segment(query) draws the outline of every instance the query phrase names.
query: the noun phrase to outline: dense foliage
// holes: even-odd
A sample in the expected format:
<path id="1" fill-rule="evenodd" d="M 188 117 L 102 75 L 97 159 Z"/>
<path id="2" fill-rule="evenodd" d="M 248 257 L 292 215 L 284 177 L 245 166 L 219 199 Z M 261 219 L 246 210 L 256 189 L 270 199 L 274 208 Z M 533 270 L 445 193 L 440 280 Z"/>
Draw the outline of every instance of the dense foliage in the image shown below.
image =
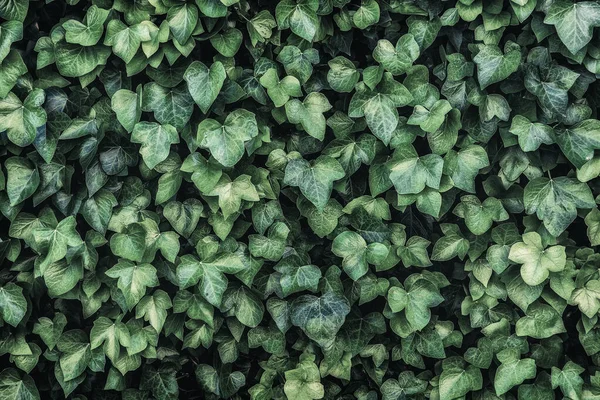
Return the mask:
<path id="1" fill-rule="evenodd" d="M 596 200 L 600 192 L 600 82 L 600 1 L 533 0 L 0 0 L 0 399 L 222 399 L 493 400 L 600 399 L 600 253 L 600 213 Z"/>

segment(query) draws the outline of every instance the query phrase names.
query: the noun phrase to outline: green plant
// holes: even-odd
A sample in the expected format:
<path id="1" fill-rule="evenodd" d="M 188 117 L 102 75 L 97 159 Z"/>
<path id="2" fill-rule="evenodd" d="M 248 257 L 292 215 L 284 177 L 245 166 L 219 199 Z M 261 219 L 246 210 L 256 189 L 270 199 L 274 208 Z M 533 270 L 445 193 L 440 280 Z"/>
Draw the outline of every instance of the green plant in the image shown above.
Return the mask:
<path id="1" fill-rule="evenodd" d="M 600 120 L 600 29 L 600 2 L 563 0 L 0 0 L 0 395 L 0 399 L 197 399 L 201 398 L 402 400 L 406 399 L 600 399 L 600 254 L 600 212 L 595 201 L 600 192 Z"/>

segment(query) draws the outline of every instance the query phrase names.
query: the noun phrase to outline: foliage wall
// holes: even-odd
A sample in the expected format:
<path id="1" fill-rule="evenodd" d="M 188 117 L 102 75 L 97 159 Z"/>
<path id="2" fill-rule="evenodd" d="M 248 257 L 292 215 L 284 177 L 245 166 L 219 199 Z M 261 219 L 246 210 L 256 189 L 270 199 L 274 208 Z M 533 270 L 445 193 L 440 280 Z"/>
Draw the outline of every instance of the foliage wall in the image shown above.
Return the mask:
<path id="1" fill-rule="evenodd" d="M 600 1 L 541 0 L 0 0 L 0 399 L 211 399 L 504 400 L 600 399 L 600 254 L 600 214 L 596 200 L 600 192 L 600 120 Z"/>

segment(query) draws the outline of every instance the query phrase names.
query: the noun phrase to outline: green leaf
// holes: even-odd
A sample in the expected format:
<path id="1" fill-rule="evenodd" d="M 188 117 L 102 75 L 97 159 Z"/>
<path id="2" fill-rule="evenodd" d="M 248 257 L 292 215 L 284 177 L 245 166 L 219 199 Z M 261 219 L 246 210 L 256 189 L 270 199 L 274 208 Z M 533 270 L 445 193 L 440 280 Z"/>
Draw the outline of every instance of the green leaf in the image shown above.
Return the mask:
<path id="1" fill-rule="evenodd" d="M 61 25 L 66 30 L 65 38 L 68 43 L 78 44 L 82 46 L 92 46 L 96 45 L 102 36 L 104 29 L 104 23 L 109 15 L 109 11 L 98 7 L 96 5 L 92 5 L 87 11 L 83 23 L 73 19 L 69 19 Z"/>
<path id="2" fill-rule="evenodd" d="M 551 376 L 552 389 L 560 388 L 564 396 L 575 399 L 580 398 L 584 381 L 579 375 L 585 371 L 585 369 L 572 361 L 568 361 L 562 369 L 562 370 L 556 367 L 552 367 Z"/>
<path id="3" fill-rule="evenodd" d="M 522 360 L 517 359 L 506 362 L 504 362 L 498 367 L 494 381 L 494 386 L 497 397 L 498 396 L 502 395 L 509 391 L 512 387 L 522 384 L 525 380 L 535 378 L 536 374 L 536 368 L 535 361 L 530 358 L 520 359 Z"/>
<path id="4" fill-rule="evenodd" d="M 167 19 L 169 26 L 169 28 L 174 38 L 181 44 L 187 42 L 199 20 L 198 15 L 198 8 L 193 4 L 182 4 L 178 5 L 175 5 L 169 8 L 167 14 Z"/>
<path id="5" fill-rule="evenodd" d="M 23 25 L 20 21 L 14 20 L 10 20 L 0 24 L 0 63 L 4 60 L 9 53 L 11 48 L 11 44 L 18 41 L 22 39 L 23 35 Z"/>
<path id="6" fill-rule="evenodd" d="M 83 374 L 92 359 L 91 346 L 89 342 L 87 334 L 81 330 L 70 330 L 63 333 L 57 345 L 60 355 L 59 361 L 63 376 L 65 381 L 72 380 Z"/>
<path id="7" fill-rule="evenodd" d="M 333 292 L 327 292 L 323 296 L 319 297 L 311 295 L 303 295 L 295 299 L 291 306 L 290 315 L 292 324 L 301 328 L 307 336 L 322 346 L 332 342 L 335 338 L 336 334 L 344 323 L 346 317 L 350 311 L 350 307 L 347 298 Z"/>
<path id="8" fill-rule="evenodd" d="M 223 124 L 213 119 L 206 119 L 202 121 L 198 127 L 197 136 L 198 143 L 203 147 L 208 148 L 215 159 L 225 167 L 230 167 L 235 165 L 243 156 L 245 143 L 258 135 L 258 129 L 255 114 L 244 109 L 238 109 L 228 114 Z"/>
<path id="9" fill-rule="evenodd" d="M 22 103 L 19 98 L 11 92 L 5 98 L 0 100 L 0 131 L 6 131 L 10 141 L 18 146 L 23 147 L 27 146 L 33 143 L 36 137 L 38 128 L 42 127 L 46 122 L 46 112 L 41 107 L 45 100 L 45 96 L 44 91 L 35 88 L 26 98 Z"/>
<path id="10" fill-rule="evenodd" d="M 302 102 L 297 99 L 293 99 L 285 103 L 285 109 L 286 115 L 289 121 L 294 124 L 301 124 L 302 128 L 310 135 L 315 138 L 322 141 L 324 139 L 326 126 L 326 120 L 323 114 L 332 108 L 326 96 L 321 93 L 313 92 L 308 94 Z"/>
<path id="11" fill-rule="evenodd" d="M 20 0 L 0 0 L 0 17 L 6 20 L 15 20 L 23 22 L 27 14 L 28 10 L 29 2 Z"/>
<path id="12" fill-rule="evenodd" d="M 319 18 L 316 12 L 319 8 L 319 4 L 318 0 L 283 0 L 277 4 L 275 11 L 275 17 L 280 29 L 290 29 L 293 33 L 310 42 L 312 41 L 316 34 L 319 22 Z"/>
<path id="13" fill-rule="evenodd" d="M 465 219 L 465 224 L 471 232 L 476 235 L 481 235 L 488 231 L 492 226 L 493 222 L 500 222 L 508 219 L 509 217 L 500 200 L 493 197 L 489 197 L 482 202 L 475 196 L 471 195 L 461 196 L 461 202 L 454 210 L 454 214 Z"/>
<path id="14" fill-rule="evenodd" d="M 288 296 L 294 293 L 300 292 L 305 290 L 316 291 L 321 277 L 321 270 L 315 265 L 307 264 L 298 256 L 292 255 L 282 259 L 274 268 L 277 272 L 281 273 L 280 283 L 284 296 Z"/>
<path id="15" fill-rule="evenodd" d="M 18 372 L 12 368 L 8 368 L 0 372 L 0 395 L 2 399 L 11 400 L 40 400 L 40 395 L 34 381 L 30 376 L 26 374 L 21 378 Z"/>
<path id="16" fill-rule="evenodd" d="M 402 148 L 398 148 L 391 159 L 388 163 L 388 167 L 390 172 L 389 177 L 395 188 L 398 194 L 416 194 L 422 192 L 427 187 L 435 189 L 439 189 L 444 163 L 443 159 L 437 154 L 428 154 L 421 157 L 410 145 Z"/>
<path id="17" fill-rule="evenodd" d="M 496 46 L 487 45 L 482 47 L 473 60 L 477 67 L 477 74 L 480 86 L 482 90 L 490 85 L 501 81 L 507 78 L 518 69 L 520 64 L 521 54 L 518 48 L 509 49 L 507 45 L 507 51 L 503 52 Z"/>
<path id="18" fill-rule="evenodd" d="M 332 89 L 338 92 L 351 92 L 356 84 L 357 84 L 360 77 L 360 73 L 356 69 L 355 65 L 345 57 L 339 56 L 328 62 L 330 69 L 327 75 L 327 80 Z M 378 3 L 372 1 L 376 4 Z"/>
<path id="19" fill-rule="evenodd" d="M 236 254 L 221 254 L 204 261 L 200 261 L 195 257 L 190 255 L 186 255 L 181 258 L 176 271 L 179 287 L 183 289 L 199 284 L 199 289 L 204 298 L 211 304 L 217 308 L 221 305 L 223 294 L 227 288 L 228 280 L 224 274 L 234 274 L 243 270 L 247 267 Z"/>
<path id="20" fill-rule="evenodd" d="M 144 320 L 149 322 L 152 327 L 159 333 L 161 332 L 167 317 L 167 310 L 172 308 L 172 303 L 170 298 L 167 293 L 160 289 L 158 289 L 151 295 L 147 295 L 140 300 L 136 307 L 136 318 L 144 318 Z"/>
<path id="21" fill-rule="evenodd" d="M 577 218 L 577 208 L 590 209 L 596 206 L 591 191 L 587 184 L 581 183 L 574 179 L 565 177 L 558 177 L 554 179 L 539 177 L 529 182 L 525 188 L 524 193 L 524 199 L 525 211 L 529 214 L 535 213 L 539 219 L 543 221 L 545 227 L 552 235 L 558 236 Z"/>
<path id="22" fill-rule="evenodd" d="M 105 38 L 103 44 L 108 46 L 112 46 L 113 53 L 122 59 L 126 63 L 130 63 L 136 54 L 142 42 L 145 42 L 151 40 L 150 32 L 147 25 L 142 23 L 129 26 L 118 20 L 113 19 L 108 23 Z"/>
<path id="23" fill-rule="evenodd" d="M 129 224 L 122 233 L 117 233 L 112 236 L 110 240 L 110 247 L 113 254 L 120 257 L 133 261 L 141 262 L 146 248 L 146 231 L 141 224 Z"/>
<path id="24" fill-rule="evenodd" d="M 560 147 L 563 153 L 577 168 L 581 168 L 587 161 L 591 160 L 594 155 L 594 150 L 600 149 L 600 139 L 597 138 L 600 136 L 600 121 L 589 119 L 581 122 L 571 127 L 565 128 L 560 128 L 556 130 L 556 141 Z"/>
<path id="25" fill-rule="evenodd" d="M 571 53 L 575 54 L 592 40 L 593 28 L 600 26 L 600 5 L 595 2 L 590 1 L 586 1 L 575 3 L 565 0 L 559 0 L 552 2 L 547 11 L 544 19 L 544 23 L 554 25 L 560 39 Z"/>
<path id="26" fill-rule="evenodd" d="M 150 264 L 145 263 L 139 264 L 126 260 L 122 259 L 115 265 L 105 272 L 107 276 L 114 279 L 118 279 L 117 286 L 122 292 L 125 298 L 128 309 L 132 310 L 145 295 L 147 287 L 154 287 L 159 285 L 158 279 L 156 273 L 156 269 Z"/>
<path id="27" fill-rule="evenodd" d="M 392 43 L 385 39 L 379 40 L 376 47 L 373 52 L 373 58 L 383 66 L 385 70 L 394 75 L 400 75 L 406 73 L 413 63 L 420 55 L 419 45 L 411 34 L 404 34 L 397 42 L 395 46 Z"/>
<path id="28" fill-rule="evenodd" d="M 194 61 L 189 65 L 184 74 L 184 78 L 187 83 L 188 89 L 193 99 L 200 108 L 202 112 L 206 114 L 211 106 L 213 104 L 222 88 L 226 78 L 226 72 L 222 63 L 218 61 L 212 64 L 210 68 L 198 61 Z"/>
<path id="29" fill-rule="evenodd" d="M 516 324 L 516 335 L 521 336 L 530 337 L 538 339 L 544 339 L 567 331 L 564 325 L 560 314 L 550 306 L 542 303 L 535 303 L 527 308 L 526 316 L 519 319 Z"/>
<path id="30" fill-rule="evenodd" d="M 151 122 L 138 122 L 134 127 L 131 136 L 131 142 L 141 144 L 140 153 L 146 165 L 149 169 L 154 169 L 156 166 L 167 158 L 170 152 L 170 145 L 179 143 L 179 136 L 176 129 L 169 124 L 163 125 Z"/>
<path id="31" fill-rule="evenodd" d="M 323 385 L 320 381 L 320 374 L 319 369 L 314 362 L 314 356 L 305 355 L 301 357 L 300 362 L 297 364 L 295 369 L 291 369 L 285 372 L 285 377 L 284 392 L 288 400 L 311 400 L 324 398 L 325 390 Z"/>
<path id="32" fill-rule="evenodd" d="M 439 305 L 444 299 L 440 294 L 438 288 L 431 282 L 426 279 L 417 279 L 413 282 L 409 282 L 404 289 L 397 287 L 392 287 L 388 293 L 388 301 L 393 312 L 398 312 L 403 311 L 406 318 L 413 330 L 421 330 L 428 324 L 431 318 L 431 313 L 430 308 Z"/>
<path id="33" fill-rule="evenodd" d="M 233 28 L 234 29 L 229 29 L 210 38 L 210 41 L 212 45 L 219 53 L 225 57 L 231 57 L 235 56 L 239 49 L 241 45 L 243 40 L 243 36 L 241 32 L 237 29 Z"/>
<path id="34" fill-rule="evenodd" d="M 206 193 L 207 196 L 218 196 L 218 203 L 225 219 L 232 215 L 236 214 L 240 209 L 243 200 L 253 202 L 259 201 L 259 196 L 255 186 L 252 182 L 250 176 L 244 174 L 239 176 L 232 182 L 227 175 L 223 175 L 219 181 L 210 192 Z"/>
<path id="35" fill-rule="evenodd" d="M 72 215 L 60 221 L 56 227 L 40 227 L 33 232 L 33 237 L 36 249 L 42 254 L 40 266 L 41 271 L 45 270 L 47 266 L 55 262 L 63 259 L 67 254 L 69 247 L 76 248 L 83 244 L 78 232 L 76 230 L 76 220 Z"/>
<path id="36" fill-rule="evenodd" d="M 7 171 L 6 189 L 11 207 L 13 207 L 19 204 L 31 196 L 37 189 L 40 183 L 40 176 L 38 170 L 26 159 L 18 157 L 11 157 L 5 161 L 5 167 Z"/>
<path id="37" fill-rule="evenodd" d="M 523 151 L 529 152 L 537 150 L 540 146 L 542 144 L 550 145 L 554 143 L 554 131 L 551 127 L 541 123 L 535 123 L 531 122 L 525 117 L 521 115 L 517 115 L 512 119 L 512 123 L 509 131 L 513 134 L 518 136 L 519 145 Z"/>
<path id="38" fill-rule="evenodd" d="M 115 113 L 120 124 L 129 132 L 133 130 L 135 125 L 140 121 L 142 111 L 141 109 L 142 105 L 141 86 L 136 94 L 128 89 L 120 89 L 114 94 L 111 100 L 111 107 Z"/>
<path id="39" fill-rule="evenodd" d="M 193 199 L 187 199 L 182 203 L 175 201 L 170 202 L 164 207 L 163 212 L 164 215 L 174 229 L 181 235 L 187 238 L 193 233 L 202 215 L 203 209 L 203 205 L 199 200 L 191 198 Z"/>
<path id="40" fill-rule="evenodd" d="M 453 150 L 449 151 L 445 157 L 444 162 L 444 173 L 450 176 L 453 182 L 455 187 L 471 193 L 475 193 L 475 178 L 478 174 L 479 170 L 489 165 L 488 155 L 484 149 L 477 145 L 470 145 L 457 152 Z"/>
<path id="41" fill-rule="evenodd" d="M 333 182 L 344 177 L 345 173 L 338 161 L 328 156 L 321 156 L 312 162 L 309 162 L 301 158 L 296 158 L 289 161 L 286 167 L 285 172 L 284 183 L 288 185 L 299 187 L 303 195 L 319 210 L 323 210 L 329 201 L 333 187 Z"/>
<path id="42" fill-rule="evenodd" d="M 456 357 L 445 359 L 442 365 L 443 370 L 440 376 L 439 394 L 442 399 L 452 399 L 459 398 L 472 391 L 481 389 L 483 382 L 482 376 L 479 369 L 471 365 L 464 368 L 464 362 Z"/>
<path id="43" fill-rule="evenodd" d="M 356 27 L 360 29 L 365 29 L 370 26 L 379 22 L 380 16 L 380 8 L 378 2 L 375 0 L 361 0 L 361 5 L 352 16 L 353 22 Z"/>
<path id="44" fill-rule="evenodd" d="M 101 45 L 89 46 L 82 46 L 64 43 L 66 44 L 60 44 L 55 47 L 55 51 L 56 65 L 60 74 L 66 77 L 81 77 L 93 71 L 100 65 L 105 65 L 108 58 L 111 54 L 110 48 Z"/>
<path id="45" fill-rule="evenodd" d="M 0 314 L 5 322 L 14 327 L 16 327 L 23 319 L 27 311 L 27 303 L 25 298 L 22 293 L 22 287 L 10 282 L 1 287 L 0 288 Z"/>
<path id="46" fill-rule="evenodd" d="M 544 249 L 540 235 L 536 232 L 530 232 L 523 235 L 523 241 L 513 244 L 510 251 L 509 259 L 517 263 L 522 264 L 521 269 L 521 276 L 527 285 L 534 286 L 540 284 L 549 276 L 550 272 L 559 272 L 564 269 L 566 262 L 565 246 L 554 246 Z"/>
<path id="47" fill-rule="evenodd" d="M 193 104 L 192 99 L 186 85 L 180 85 L 174 88 L 167 88 L 159 85 L 154 82 L 145 85 L 143 92 L 142 111 L 153 112 L 156 119 L 159 123 L 165 125 L 169 124 L 179 130 L 184 128 L 188 122 L 193 112 Z"/>
<path id="48" fill-rule="evenodd" d="M 94 323 L 90 333 L 90 339 L 91 351 L 101 346 L 104 353 L 112 362 L 117 362 L 119 355 L 121 346 L 128 348 L 131 344 L 131 338 L 130 333 L 127 327 L 124 323 L 110 320 L 109 318 L 103 317 L 99 317 Z"/>

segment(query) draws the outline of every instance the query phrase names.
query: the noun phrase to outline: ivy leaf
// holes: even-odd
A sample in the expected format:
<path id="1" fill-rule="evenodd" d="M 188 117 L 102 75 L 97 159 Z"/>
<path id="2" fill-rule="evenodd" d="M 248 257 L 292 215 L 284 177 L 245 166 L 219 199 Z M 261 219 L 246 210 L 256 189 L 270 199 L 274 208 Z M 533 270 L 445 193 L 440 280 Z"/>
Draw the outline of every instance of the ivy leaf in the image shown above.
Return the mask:
<path id="1" fill-rule="evenodd" d="M 571 53 L 575 54 L 592 40 L 593 28 L 600 26 L 600 5 L 595 2 L 587 1 L 575 3 L 565 0 L 560 0 L 552 3 L 547 11 L 544 19 L 544 23 L 554 25 L 560 39 Z"/>
<path id="2" fill-rule="evenodd" d="M 154 82 L 144 85 L 142 104 L 142 111 L 153 112 L 156 119 L 160 124 L 166 125 L 168 124 L 173 126 L 177 129 L 183 129 L 188 122 L 193 112 L 193 104 L 191 96 L 187 89 L 186 85 L 182 85 L 172 88 L 166 88 Z"/>
<path id="3" fill-rule="evenodd" d="M 302 96 L 300 82 L 295 76 L 287 76 L 280 80 L 276 68 L 271 68 L 266 71 L 260 79 L 260 84 L 266 88 L 269 96 L 277 108 L 285 105 L 291 97 L 298 97 Z"/>
<path id="4" fill-rule="evenodd" d="M 516 324 L 516 334 L 519 336 L 532 337 L 538 339 L 543 339 L 562 333 L 567 332 L 560 314 L 555 309 L 548 305 L 540 303 L 535 303 L 527 307 L 526 316 L 519 319 Z"/>
<path id="5" fill-rule="evenodd" d="M 388 145 L 398 124 L 399 118 L 397 108 L 404 106 L 412 102 L 413 98 L 411 94 L 405 86 L 395 81 L 390 73 L 384 73 L 381 83 L 377 85 L 376 90 L 373 90 L 363 83 L 357 84 L 355 93 L 350 101 L 348 115 L 353 118 L 365 117 L 368 126 L 372 133 L 385 144 Z"/>
<path id="6" fill-rule="evenodd" d="M 155 268 L 150 264 L 145 263 L 141 264 L 137 264 L 128 260 L 121 259 L 117 264 L 105 272 L 107 276 L 114 279 L 118 279 L 117 286 L 122 292 L 125 298 L 127 306 L 130 310 L 134 308 L 143 297 L 145 295 L 147 287 L 155 287 L 159 284 Z"/>
<path id="7" fill-rule="evenodd" d="M 140 47 L 141 43 L 151 40 L 150 32 L 148 26 L 141 23 L 129 26 L 118 20 L 114 19 L 108 23 L 104 41 L 104 45 L 111 46 L 113 53 L 122 59 L 126 63 L 130 63 Z"/>
<path id="8" fill-rule="evenodd" d="M 11 207 L 17 206 L 32 195 L 37 189 L 40 183 L 40 178 L 39 171 L 26 159 L 18 157 L 12 157 L 6 160 L 5 165 L 7 172 L 6 189 Z"/>
<path id="9" fill-rule="evenodd" d="M 246 266 L 239 257 L 234 254 L 222 254 L 204 261 L 199 261 L 196 257 L 189 255 L 182 256 L 176 271 L 179 287 L 183 289 L 199 284 L 200 292 L 209 303 L 216 307 L 221 305 L 223 294 L 227 288 L 228 281 L 224 273 L 234 274 L 244 270 Z"/>
<path id="10" fill-rule="evenodd" d="M 16 327 L 23 319 L 27 311 L 27 303 L 25 298 L 22 293 L 22 287 L 10 282 L 1 287 L 0 288 L 0 314 L 5 322 L 14 327 Z"/>
<path id="11" fill-rule="evenodd" d="M 421 330 L 428 324 L 431 318 L 431 313 L 430 308 L 439 305 L 444 299 L 440 294 L 438 288 L 431 282 L 426 279 L 417 279 L 413 282 L 409 282 L 404 289 L 397 287 L 392 287 L 388 293 L 388 301 L 393 312 L 397 312 L 404 311 L 406 318 L 414 330 Z"/>
<path id="12" fill-rule="evenodd" d="M 439 189 L 444 163 L 443 159 L 438 154 L 427 154 L 423 156 L 419 155 L 412 146 L 406 146 L 395 151 L 390 161 L 388 161 L 388 167 L 390 171 L 389 178 L 393 184 L 398 194 L 416 194 L 422 192 L 427 187 L 435 189 Z"/>
<path id="13" fill-rule="evenodd" d="M 290 315 L 292 324 L 301 328 L 307 336 L 322 346 L 332 342 L 345 320 L 350 311 L 350 307 L 347 298 L 333 292 L 327 292 L 323 296 L 319 297 L 311 295 L 303 295 L 295 299 L 291 306 Z"/>
<path id="14" fill-rule="evenodd" d="M 600 139 L 597 138 L 600 136 L 600 121 L 596 120 L 588 119 L 568 128 L 560 128 L 556 130 L 556 141 L 560 147 L 563 153 L 577 168 L 581 168 L 587 161 L 591 160 L 594 154 L 594 150 L 600 149 Z"/>
<path id="15" fill-rule="evenodd" d="M 90 333 L 90 339 L 91 351 L 102 346 L 102 349 L 108 358 L 113 362 L 117 362 L 119 355 L 121 346 L 128 348 L 131 344 L 130 332 L 125 324 L 119 321 L 113 321 L 105 317 L 99 317 L 94 323 Z"/>
<path id="16" fill-rule="evenodd" d="M 478 174 L 479 170 L 489 165 L 488 155 L 484 149 L 477 145 L 470 145 L 456 152 L 452 150 L 447 153 L 444 160 L 444 173 L 450 176 L 453 182 L 455 187 L 471 193 L 475 193 L 475 178 Z"/>
<path id="17" fill-rule="evenodd" d="M 314 361 L 314 355 L 303 355 L 300 360 L 295 369 L 292 369 L 285 372 L 285 379 L 284 390 L 286 397 L 290 400 L 311 400 L 324 398 L 325 390 L 323 385 L 320 381 L 320 373 L 318 368 Z"/>
<path id="18" fill-rule="evenodd" d="M 459 398 L 471 391 L 475 391 L 481 389 L 483 383 L 483 379 L 479 369 L 471 365 L 464 367 L 464 361 L 456 356 L 443 361 L 442 366 L 443 369 L 440 378 L 439 392 L 440 398 L 447 399 L 452 399 Z"/>
<path id="19" fill-rule="evenodd" d="M 136 92 L 125 89 L 120 89 L 116 92 L 114 94 L 111 100 L 111 107 L 115 113 L 120 124 L 129 132 L 131 132 L 139 121 L 141 117 L 142 109 L 142 104 L 141 85 Z"/>
<path id="20" fill-rule="evenodd" d="M 167 317 L 167 310 L 172 308 L 172 303 L 170 298 L 167 293 L 160 289 L 158 289 L 151 295 L 147 295 L 140 300 L 136 307 L 136 318 L 144 318 L 144 320 L 149 322 L 152 327 L 159 333 L 161 332 Z"/>
<path id="21" fill-rule="evenodd" d="M 384 261 L 388 254 L 388 250 L 386 246 L 380 243 L 372 243 L 368 245 L 364 239 L 356 232 L 346 231 L 338 235 L 334 240 L 332 244 L 332 252 L 336 255 L 343 258 L 342 265 L 345 271 L 353 280 L 357 280 L 363 276 L 368 272 L 368 263 L 376 265 Z"/>
<path id="22" fill-rule="evenodd" d="M 11 44 L 18 41 L 22 39 L 23 35 L 23 25 L 20 21 L 16 20 L 10 20 L 0 24 L 0 63 L 4 60 L 9 53 L 10 52 Z"/>
<path id="23" fill-rule="evenodd" d="M 73 216 L 69 216 L 58 223 L 55 228 L 47 227 L 42 227 L 33 231 L 33 238 L 37 249 L 44 255 L 40 264 L 41 271 L 43 271 L 51 264 L 62 259 L 67 255 L 68 247 L 79 247 L 83 242 L 76 229 L 76 221 Z"/>
<path id="24" fill-rule="evenodd" d="M 275 16 L 280 29 L 285 29 L 290 28 L 293 33 L 310 42 L 312 41 L 316 34 L 319 22 L 319 19 L 316 12 L 319 8 L 319 4 L 318 0 L 283 0 L 277 4 L 275 11 Z"/>
<path id="25" fill-rule="evenodd" d="M 564 396 L 575 399 L 580 397 L 580 393 L 582 392 L 583 380 L 579 375 L 585 371 L 585 369 L 572 361 L 568 361 L 562 369 L 562 370 L 556 367 L 552 367 L 551 378 L 552 388 L 555 389 L 560 388 Z"/>
<path id="26" fill-rule="evenodd" d="M 181 235 L 187 238 L 193 233 L 202 215 L 204 206 L 199 200 L 191 198 L 192 199 L 187 199 L 182 203 L 175 201 L 170 202 L 164 207 L 163 214 L 175 230 Z"/>
<path id="27" fill-rule="evenodd" d="M 328 202 L 333 188 L 333 182 L 344 177 L 345 173 L 342 167 L 336 159 L 322 155 L 312 162 L 309 162 L 301 158 L 296 158 L 289 161 L 286 167 L 285 172 L 284 183 L 288 185 L 299 187 L 303 195 L 320 210 L 324 209 Z"/>
<path id="28" fill-rule="evenodd" d="M 223 124 L 211 119 L 206 119 L 202 121 L 198 127 L 197 136 L 198 143 L 203 147 L 210 149 L 214 158 L 225 167 L 230 167 L 235 165 L 243 156 L 245 143 L 258 135 L 258 129 L 256 119 L 254 114 L 244 109 L 238 109 L 228 114 Z"/>
<path id="29" fill-rule="evenodd" d="M 29 3 L 27 2 L 15 0 L 3 0 L 0 4 L 0 17 L 6 20 L 14 20 L 18 21 L 23 22 L 27 14 L 28 10 Z"/>
<path id="30" fill-rule="evenodd" d="M 226 78 L 226 72 L 222 63 L 218 61 L 215 62 L 209 67 L 199 61 L 194 61 L 189 65 L 184 74 L 184 78 L 187 83 L 188 89 L 193 99 L 200 108 L 201 111 L 206 114 L 216 99 L 223 86 Z"/>
<path id="31" fill-rule="evenodd" d="M 133 261 L 141 262 L 146 248 L 146 231 L 142 225 L 137 223 L 128 225 L 123 232 L 117 233 L 112 236 L 110 240 L 110 247 L 113 254 L 120 257 Z"/>
<path id="32" fill-rule="evenodd" d="M 131 138 L 131 143 L 138 143 L 142 145 L 139 151 L 146 165 L 149 169 L 153 169 L 168 157 L 170 150 L 170 145 L 179 143 L 179 136 L 176 129 L 172 126 L 168 124 L 164 125 L 152 122 L 139 122 L 134 126 Z"/>
<path id="33" fill-rule="evenodd" d="M 523 151 L 529 152 L 537 150 L 542 143 L 547 145 L 554 144 L 554 132 L 551 127 L 541 123 L 534 123 L 530 121 L 525 117 L 521 115 L 516 115 L 512 120 L 511 126 L 509 130 L 511 133 L 518 136 L 519 145 Z"/>
<path id="34" fill-rule="evenodd" d="M 45 110 L 41 106 L 45 100 L 45 95 L 43 90 L 39 89 L 34 89 L 26 98 L 22 103 L 19 98 L 11 92 L 5 98 L 0 100 L 0 131 L 6 131 L 10 141 L 18 146 L 23 147 L 27 146 L 33 143 L 36 137 L 38 128 L 44 126 L 47 118 Z"/>
<path id="35" fill-rule="evenodd" d="M 326 120 L 323 114 L 332 108 L 326 96 L 321 93 L 313 92 L 307 95 L 305 99 L 301 102 L 297 99 L 293 99 L 285 103 L 285 107 L 286 115 L 289 121 L 294 124 L 301 124 L 303 128 L 308 134 L 317 139 L 323 141 L 326 127 Z"/>
<path id="36" fill-rule="evenodd" d="M 327 74 L 327 81 L 334 90 L 338 92 L 351 92 L 354 88 L 360 78 L 360 74 L 353 63 L 345 57 L 339 56 L 328 62 L 330 69 Z M 374 1 L 375 4 L 378 4 Z"/>
<path id="37" fill-rule="evenodd" d="M 533 286 L 541 284 L 548 277 L 550 272 L 560 272 L 565 268 L 566 260 L 565 247 L 557 245 L 544 249 L 540 235 L 536 232 L 531 232 L 523 234 L 523 242 L 519 242 L 512 245 L 509 256 L 509 260 L 522 264 L 521 271 L 521 276 L 528 285 Z"/>
<path id="38" fill-rule="evenodd" d="M 34 381 L 30 376 L 25 374 L 22 379 L 16 369 L 10 368 L 5 368 L 0 374 L 0 395 L 2 399 L 11 400 L 40 400 L 40 395 Z"/>
<path id="39" fill-rule="evenodd" d="M 52 320 L 46 317 L 41 317 L 34 325 L 33 333 L 38 334 L 51 351 L 53 349 L 59 341 L 64 329 L 67 324 L 67 320 L 64 314 L 57 312 Z"/>
<path id="40" fill-rule="evenodd" d="M 218 196 L 218 203 L 225 219 L 239 211 L 243 200 L 254 202 L 259 201 L 259 196 L 255 186 L 252 182 L 250 176 L 244 174 L 239 176 L 232 182 L 227 175 L 223 175 L 219 181 L 210 192 L 206 193 L 207 196 Z"/>
<path id="41" fill-rule="evenodd" d="M 102 36 L 104 29 L 104 23 L 109 15 L 109 11 L 98 7 L 96 5 L 92 5 L 87 11 L 83 23 L 73 19 L 70 19 L 64 22 L 62 26 L 66 31 L 65 38 L 67 42 L 84 46 L 92 46 L 96 45 Z"/>
<path id="42" fill-rule="evenodd" d="M 294 293 L 300 292 L 305 290 L 316 291 L 322 274 L 320 269 L 315 265 L 307 264 L 298 256 L 293 255 L 284 258 L 273 268 L 281 274 L 280 282 L 283 293 L 286 297 Z"/>
<path id="43" fill-rule="evenodd" d="M 512 387 L 522 384 L 526 380 L 535 378 L 536 374 L 536 368 L 535 361 L 529 357 L 524 359 L 512 359 L 507 361 L 503 361 L 501 365 L 498 367 L 494 381 L 494 386 L 497 397 L 507 393 Z"/>
<path id="44" fill-rule="evenodd" d="M 79 377 L 86 370 L 92 358 L 91 346 L 89 342 L 87 334 L 81 330 L 70 330 L 63 333 L 57 345 L 58 350 L 61 352 L 59 362 L 65 382 Z"/>
<path id="45" fill-rule="evenodd" d="M 272 37 L 272 31 L 277 25 L 276 21 L 268 10 L 260 10 L 251 20 L 247 21 L 247 27 L 250 38 L 253 46 L 255 46 L 260 42 L 264 42 Z"/>
<path id="46" fill-rule="evenodd" d="M 383 66 L 385 70 L 394 75 L 400 75 L 406 73 L 413 63 L 420 55 L 419 45 L 411 34 L 404 34 L 397 42 L 395 46 L 392 43 L 385 39 L 379 40 L 376 47 L 373 52 L 373 58 Z"/>
<path id="47" fill-rule="evenodd" d="M 194 30 L 199 20 L 198 15 L 198 8 L 193 4 L 180 4 L 169 7 L 167 14 L 167 22 L 168 20 L 170 30 L 174 38 L 181 44 L 186 43 Z"/>
<path id="48" fill-rule="evenodd" d="M 509 217 L 500 200 L 493 197 L 489 197 L 482 202 L 475 196 L 471 195 L 462 196 L 460 204 L 454 209 L 454 214 L 465 219 L 465 223 L 470 231 L 476 235 L 481 235 L 488 231 L 492 226 L 493 222 L 499 222 L 507 220 Z"/>
<path id="49" fill-rule="evenodd" d="M 507 44 L 504 54 L 497 46 L 489 45 L 484 45 L 473 59 L 474 62 L 477 66 L 477 74 L 480 86 L 482 90 L 490 85 L 501 81 L 507 78 L 518 69 L 520 63 L 521 55 L 519 48 L 512 48 Z"/>
<path id="50" fill-rule="evenodd" d="M 542 177 L 534 179 L 527 184 L 524 191 L 524 199 L 525 211 L 529 214 L 535 213 L 539 219 L 543 221 L 546 228 L 552 235 L 558 236 L 577 218 L 577 208 L 590 209 L 595 207 L 595 202 L 589 187 L 586 183 L 581 183 L 574 179 L 565 177 L 560 177 L 553 179 Z"/>

